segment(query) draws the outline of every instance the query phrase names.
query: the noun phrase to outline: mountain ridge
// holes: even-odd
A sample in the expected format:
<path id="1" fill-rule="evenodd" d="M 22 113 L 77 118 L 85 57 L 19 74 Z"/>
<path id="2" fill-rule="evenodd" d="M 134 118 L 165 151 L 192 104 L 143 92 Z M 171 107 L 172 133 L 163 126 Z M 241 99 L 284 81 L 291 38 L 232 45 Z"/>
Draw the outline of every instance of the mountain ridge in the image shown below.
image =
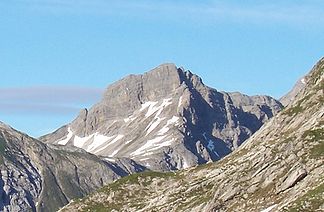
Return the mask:
<path id="1" fill-rule="evenodd" d="M 305 78 L 306 86 L 300 90 L 292 102 L 282 111 L 264 125 L 239 148 L 218 162 L 202 165 L 173 173 L 164 174 L 158 173 L 142 173 L 130 176 L 117 181 L 80 200 L 65 207 L 62 211 L 85 211 L 94 209 L 101 210 L 134 211 L 268 211 L 322 211 L 324 207 L 324 154 L 324 57 L 313 68 Z"/>
<path id="2" fill-rule="evenodd" d="M 234 150 L 256 131 L 270 118 L 281 110 L 282 106 L 278 101 L 268 96 L 249 96 L 233 92 L 233 93 L 220 92 L 205 85 L 200 77 L 170 63 L 161 65 L 142 75 L 130 75 L 114 83 L 107 88 L 101 101 L 88 110 L 82 110 L 77 118 L 69 124 L 52 133 L 39 138 L 45 142 L 54 144 L 73 145 L 83 148 L 92 153 L 108 157 L 125 157 L 130 158 L 153 170 L 166 171 L 180 169 L 195 165 L 217 160 Z"/>
<path id="3" fill-rule="evenodd" d="M 14 129 L 4 123 L 0 122 L 0 204 L 0 211 L 54 211 L 65 205 L 74 198 L 81 197 L 91 192 L 116 179 L 134 172 L 144 171 L 146 169 L 128 159 L 115 161 L 108 161 L 97 156 L 88 153 L 82 149 L 70 147 L 48 145 Z"/>

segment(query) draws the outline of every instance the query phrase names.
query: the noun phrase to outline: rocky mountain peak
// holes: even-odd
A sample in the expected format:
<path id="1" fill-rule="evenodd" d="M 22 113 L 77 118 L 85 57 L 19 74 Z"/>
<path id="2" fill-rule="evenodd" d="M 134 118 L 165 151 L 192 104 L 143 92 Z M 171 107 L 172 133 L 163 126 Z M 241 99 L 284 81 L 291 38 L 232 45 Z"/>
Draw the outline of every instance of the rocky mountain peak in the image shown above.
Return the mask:
<path id="1" fill-rule="evenodd" d="M 179 169 L 219 159 L 238 147 L 270 118 L 281 110 L 281 104 L 273 98 L 265 96 L 249 96 L 237 93 L 220 92 L 205 85 L 200 77 L 182 68 L 178 68 L 173 64 L 163 64 L 141 75 L 130 75 L 110 85 L 105 92 L 102 100 L 88 110 L 84 109 L 74 121 L 53 133 L 40 138 L 45 142 L 64 145 L 71 145 L 80 147 L 92 153 L 108 157 L 125 157 L 130 158 L 153 170 L 170 170 Z"/>
<path id="2" fill-rule="evenodd" d="M 139 105 L 149 101 L 155 101 L 165 97 L 171 94 L 179 87 L 183 84 L 190 86 L 197 86 L 199 83 L 202 84 L 202 80 L 197 76 L 193 74 L 189 71 L 186 71 L 182 68 L 177 68 L 175 64 L 171 63 L 166 63 L 158 66 L 150 71 L 140 75 L 130 75 L 114 83 L 107 88 L 104 94 L 103 102 L 111 102 L 112 98 L 118 104 L 131 108 L 129 109 L 139 106 Z"/>
<path id="3" fill-rule="evenodd" d="M 311 72 L 307 75 L 306 80 L 307 80 L 306 83 L 317 86 L 323 86 L 324 70 L 324 57 L 319 60 L 319 61 L 313 68 Z"/>
<path id="4" fill-rule="evenodd" d="M 93 117 L 88 117 L 89 110 L 85 109 L 81 110 L 78 117 L 71 125 L 80 135 L 85 136 L 90 134 L 97 128 L 92 125 L 96 125 L 98 126 L 107 121 L 107 119 L 113 119 L 117 117 L 124 117 L 130 116 L 145 103 L 150 102 L 154 102 L 174 97 L 180 97 L 185 91 L 187 89 L 191 91 L 194 89 L 204 89 L 205 87 L 200 77 L 188 71 L 186 71 L 182 68 L 177 68 L 175 64 L 171 63 L 165 63 L 143 74 L 137 75 L 132 74 L 110 85 L 104 93 L 103 98 L 100 102 L 90 109 L 92 114 L 96 113 L 105 119 L 96 119 L 92 120 Z M 87 122 L 92 122 L 90 126 L 85 123 Z M 82 131 L 77 130 L 81 128 L 87 129 Z"/>
<path id="5" fill-rule="evenodd" d="M 323 75 L 321 71 L 323 67 L 324 61 L 324 57 L 318 61 L 309 73 L 298 80 L 294 86 L 292 90 L 282 97 L 281 96 L 280 101 L 284 106 L 288 106 L 291 102 L 293 102 L 299 93 L 306 88 L 306 89 L 310 87 L 310 86 L 307 85 L 314 83 L 313 84 L 317 82 L 317 83 L 321 81 L 320 78 L 320 76 L 324 76 Z"/>
<path id="6" fill-rule="evenodd" d="M 91 210 L 99 208 L 103 210 L 130 211 L 261 211 L 265 212 L 276 211 L 324 211 L 324 168 L 323 164 L 324 158 L 324 62 L 322 58 L 304 79 L 305 87 L 301 89 L 283 111 L 277 114 L 266 123 L 234 152 L 217 162 L 170 173 L 164 173 L 146 172 L 131 176 L 107 186 L 83 199 L 67 205 L 62 211 L 68 211 Z M 245 109 L 250 107 L 254 100 L 237 93 L 231 94 L 223 93 L 223 101 L 235 103 L 226 105 L 225 109 L 238 105 Z M 236 123 L 234 117 L 240 113 L 236 111 L 233 116 L 223 123 L 232 126 L 231 131 L 234 135 Z M 212 136 L 213 134 L 206 132 L 203 136 Z M 261 97 L 261 99 L 269 101 L 268 97 Z M 203 117 L 200 110 L 197 117 Z M 208 125 L 203 127 L 207 132 Z M 243 97 L 245 101 L 238 101 Z M 203 147 L 203 140 L 199 141 Z M 249 123 L 253 121 L 247 118 Z M 216 152 L 220 150 L 218 145 Z M 215 125 L 221 122 L 214 122 Z M 232 100 L 234 95 L 236 100 Z"/>

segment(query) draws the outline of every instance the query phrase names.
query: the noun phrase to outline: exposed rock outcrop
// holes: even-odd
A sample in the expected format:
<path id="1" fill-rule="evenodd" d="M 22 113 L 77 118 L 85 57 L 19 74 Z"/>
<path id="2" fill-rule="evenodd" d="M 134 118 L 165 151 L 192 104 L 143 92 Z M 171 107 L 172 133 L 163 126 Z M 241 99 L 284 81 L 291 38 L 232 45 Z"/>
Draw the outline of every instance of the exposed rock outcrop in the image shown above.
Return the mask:
<path id="1" fill-rule="evenodd" d="M 111 159 L 102 159 L 83 150 L 75 147 L 55 146 L 45 144 L 24 134 L 19 132 L 0 122 L 0 190 L 0 211 L 54 211 L 65 205 L 74 198 L 79 198 L 121 177 L 137 171 L 144 171 L 143 167 L 128 159 L 123 159 L 116 161 L 111 161 Z"/>
<path id="2" fill-rule="evenodd" d="M 131 75 L 109 86 L 100 102 L 88 110 L 82 110 L 77 118 L 71 123 L 59 129 L 55 132 L 39 138 L 46 143 L 78 146 L 97 155 L 113 157 L 126 157 L 134 160 L 152 170 L 167 171 L 185 168 L 210 161 L 216 161 L 233 151 L 255 132 L 268 120 L 280 111 L 282 106 L 279 102 L 269 96 L 249 96 L 238 93 L 231 93 L 221 92 L 204 85 L 200 77 L 177 67 L 173 64 L 164 64 L 142 75 Z"/>

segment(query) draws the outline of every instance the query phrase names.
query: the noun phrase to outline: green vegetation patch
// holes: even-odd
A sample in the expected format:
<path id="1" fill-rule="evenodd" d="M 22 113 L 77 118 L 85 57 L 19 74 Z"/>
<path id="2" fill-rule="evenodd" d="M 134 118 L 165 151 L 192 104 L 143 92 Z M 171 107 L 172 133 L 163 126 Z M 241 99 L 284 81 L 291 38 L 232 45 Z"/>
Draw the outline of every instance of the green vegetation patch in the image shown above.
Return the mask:
<path id="1" fill-rule="evenodd" d="M 318 142 L 318 143 L 314 145 L 311 149 L 310 153 L 312 157 L 319 157 L 324 156 L 324 130 L 323 128 L 319 128 L 319 129 L 305 131 L 303 135 L 302 134 L 302 138 L 312 142 Z"/>
<path id="2" fill-rule="evenodd" d="M 144 185 L 145 186 L 151 183 L 153 178 L 164 178 L 166 179 L 171 177 L 175 177 L 177 176 L 176 173 L 172 172 L 164 172 L 166 173 L 158 172 L 154 172 L 148 171 L 146 172 L 136 173 L 122 178 L 118 180 L 104 188 L 103 189 L 103 190 L 107 189 L 116 190 L 120 189 L 123 185 L 135 184 L 139 184 L 139 186 L 142 182 Z M 142 181 L 139 179 L 143 179 Z"/>
<path id="3" fill-rule="evenodd" d="M 162 181 L 169 181 L 171 177 L 171 179 L 177 179 L 181 177 L 177 173 L 169 172 L 164 173 L 147 171 L 148 172 L 137 173 L 124 177 L 100 189 L 96 192 L 85 198 L 76 200 L 75 203 L 77 205 L 81 205 L 81 211 L 95 211 L 99 212 L 104 211 L 121 211 L 125 206 L 132 209 L 139 210 L 145 207 L 144 201 L 143 197 L 147 196 L 151 192 L 149 188 L 154 179 L 159 179 Z M 109 195 L 113 192 L 112 199 L 108 200 Z"/>
<path id="4" fill-rule="evenodd" d="M 311 99 L 311 97 L 315 94 L 313 93 L 306 95 L 305 97 L 297 102 L 295 106 L 289 108 L 284 111 L 283 114 L 290 116 L 292 116 L 300 113 L 304 111 L 307 108 L 304 108 L 300 105 L 303 103 Z"/>
<path id="5" fill-rule="evenodd" d="M 114 204 L 106 205 L 102 203 L 94 202 L 91 203 L 84 208 L 83 207 L 82 211 L 87 212 L 105 212 L 112 211 L 116 210 L 115 211 L 120 209 L 120 206 Z"/>
<path id="6" fill-rule="evenodd" d="M 189 191 L 184 191 L 170 195 L 169 203 L 167 204 L 172 204 L 173 202 L 177 202 L 176 209 L 176 211 L 184 211 L 184 209 L 189 209 L 195 206 L 206 203 L 211 200 L 213 196 L 212 193 L 213 184 L 209 183 L 207 184 L 202 184 L 202 186 L 199 186 Z M 179 200 L 180 198 L 180 201 L 176 201 Z"/>
<path id="7" fill-rule="evenodd" d="M 320 157 L 324 156 L 324 142 L 320 142 L 320 143 L 314 146 L 313 147 L 311 150 L 311 155 L 314 157 Z"/>
<path id="8" fill-rule="evenodd" d="M 305 110 L 299 105 L 301 104 L 299 104 L 286 110 L 284 112 L 285 115 L 292 116 L 301 112 Z"/>
<path id="9" fill-rule="evenodd" d="M 324 65 L 322 64 L 320 64 L 317 70 L 312 73 L 310 77 L 311 79 L 311 83 L 314 84 L 319 80 L 324 73 Z M 322 83 L 322 87 L 324 86 Z"/>
<path id="10" fill-rule="evenodd" d="M 284 211 L 293 212 L 310 212 L 317 211 L 321 206 L 324 202 L 324 185 L 323 183 L 321 184 L 315 188 L 309 191 L 304 195 L 293 202 L 291 206 L 288 207 L 283 209 Z"/>

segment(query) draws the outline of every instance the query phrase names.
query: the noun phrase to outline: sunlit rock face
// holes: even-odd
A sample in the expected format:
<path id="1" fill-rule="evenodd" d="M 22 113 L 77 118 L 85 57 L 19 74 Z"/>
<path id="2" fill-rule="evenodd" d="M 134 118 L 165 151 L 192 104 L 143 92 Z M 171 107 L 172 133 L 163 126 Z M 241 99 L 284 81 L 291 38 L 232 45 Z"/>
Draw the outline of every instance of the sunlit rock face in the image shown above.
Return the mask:
<path id="1" fill-rule="evenodd" d="M 221 92 L 204 85 L 201 78 L 182 68 L 178 68 L 173 64 L 163 64 L 142 75 L 130 75 L 109 86 L 105 92 L 101 101 L 88 110 L 84 109 L 74 121 L 52 133 L 42 137 L 41 140 L 47 143 L 76 146 L 82 148 L 91 153 L 107 157 L 124 157 L 129 158 L 150 169 L 164 171 L 182 169 L 195 165 L 217 160 L 228 154 L 239 146 L 265 123 L 269 119 L 283 108 L 281 103 L 268 96 L 249 96 L 242 94 Z"/>

